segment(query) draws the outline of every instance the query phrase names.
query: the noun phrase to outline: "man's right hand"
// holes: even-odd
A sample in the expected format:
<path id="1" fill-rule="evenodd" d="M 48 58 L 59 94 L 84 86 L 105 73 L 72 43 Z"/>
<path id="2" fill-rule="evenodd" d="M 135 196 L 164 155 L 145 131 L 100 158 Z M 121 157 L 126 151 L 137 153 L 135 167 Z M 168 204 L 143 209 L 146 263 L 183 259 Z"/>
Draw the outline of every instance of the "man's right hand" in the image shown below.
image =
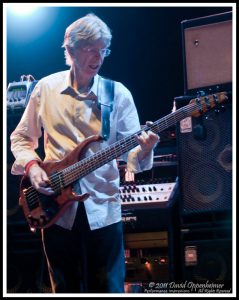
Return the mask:
<path id="1" fill-rule="evenodd" d="M 28 172 L 28 176 L 30 180 L 33 187 L 40 193 L 47 195 L 53 195 L 54 193 L 53 189 L 50 186 L 50 181 L 45 171 L 41 168 L 37 162 L 33 164 L 32 164 L 29 169 Z"/>

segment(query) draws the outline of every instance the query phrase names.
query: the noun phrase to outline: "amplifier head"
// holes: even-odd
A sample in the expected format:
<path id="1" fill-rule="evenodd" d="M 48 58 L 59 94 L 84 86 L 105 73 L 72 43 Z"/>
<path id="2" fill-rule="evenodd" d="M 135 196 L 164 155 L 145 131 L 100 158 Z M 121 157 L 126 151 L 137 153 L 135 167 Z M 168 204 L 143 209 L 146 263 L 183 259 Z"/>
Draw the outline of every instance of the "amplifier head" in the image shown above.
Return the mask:
<path id="1" fill-rule="evenodd" d="M 231 88 L 232 78 L 232 12 L 228 12 L 220 14 L 205 17 L 182 21 L 181 24 L 183 43 L 184 75 L 184 90 L 185 94 L 194 94 L 201 89 L 209 90 L 221 90 Z"/>

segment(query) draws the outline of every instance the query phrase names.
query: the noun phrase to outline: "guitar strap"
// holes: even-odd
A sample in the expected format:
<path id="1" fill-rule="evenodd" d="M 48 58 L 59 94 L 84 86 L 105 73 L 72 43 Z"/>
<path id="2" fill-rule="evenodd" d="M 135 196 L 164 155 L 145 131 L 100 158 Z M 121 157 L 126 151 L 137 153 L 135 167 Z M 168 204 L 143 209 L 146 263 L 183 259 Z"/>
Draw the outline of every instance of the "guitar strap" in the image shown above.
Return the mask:
<path id="1" fill-rule="evenodd" d="M 105 78 L 101 76 L 99 76 L 98 86 L 97 89 L 98 89 L 97 94 L 98 98 L 97 102 L 97 106 L 101 111 L 101 119 L 102 123 L 101 134 L 104 140 L 106 140 L 109 138 L 110 130 L 110 114 L 113 108 L 114 92 L 114 81 Z"/>

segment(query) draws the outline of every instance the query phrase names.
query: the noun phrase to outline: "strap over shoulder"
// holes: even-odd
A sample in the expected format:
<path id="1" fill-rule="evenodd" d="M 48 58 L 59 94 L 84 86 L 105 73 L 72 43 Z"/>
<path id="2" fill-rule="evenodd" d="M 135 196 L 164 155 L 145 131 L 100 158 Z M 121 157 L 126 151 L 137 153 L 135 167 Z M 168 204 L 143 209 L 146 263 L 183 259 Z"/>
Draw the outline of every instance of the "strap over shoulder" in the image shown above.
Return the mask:
<path id="1" fill-rule="evenodd" d="M 102 127 L 101 134 L 104 140 L 106 140 L 109 138 L 110 130 L 110 113 L 113 109 L 114 91 L 114 81 L 110 79 L 105 78 L 101 76 L 99 76 L 98 86 L 97 97 L 98 95 L 97 105 L 98 107 L 101 111 L 101 115 Z"/>

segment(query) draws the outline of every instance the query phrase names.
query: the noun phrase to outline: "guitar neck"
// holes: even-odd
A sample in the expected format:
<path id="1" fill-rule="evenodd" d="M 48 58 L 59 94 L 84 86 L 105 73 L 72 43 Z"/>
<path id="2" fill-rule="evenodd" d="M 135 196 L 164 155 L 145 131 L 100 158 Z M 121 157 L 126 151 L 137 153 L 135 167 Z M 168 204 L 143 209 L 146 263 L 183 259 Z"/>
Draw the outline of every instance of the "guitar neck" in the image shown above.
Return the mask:
<path id="1" fill-rule="evenodd" d="M 62 170 L 59 175 L 61 180 L 61 186 L 65 187 L 79 179 L 85 176 L 102 166 L 132 149 L 138 145 L 138 142 L 135 136 L 139 136 L 143 131 L 151 131 L 157 134 L 174 125 L 179 121 L 189 116 L 198 116 L 205 112 L 209 109 L 222 102 L 228 98 L 225 92 L 221 92 L 213 95 L 202 97 L 197 98 L 192 100 L 189 104 L 175 111 L 156 121 L 151 125 L 146 125 L 140 130 L 134 134 L 120 140 L 114 143 L 102 150 L 89 157 L 82 160 Z"/>
<path id="2" fill-rule="evenodd" d="M 140 130 L 134 134 L 120 140 L 114 143 L 102 150 L 89 157 L 82 160 L 68 167 L 62 171 L 62 181 L 64 181 L 64 187 L 72 183 L 78 179 L 83 177 L 102 166 L 132 149 L 138 145 L 138 141 L 136 140 L 135 136 L 139 136 L 143 131 L 148 131 L 150 130 L 155 133 L 159 133 L 164 130 L 171 126 L 175 125 L 178 121 L 190 115 L 190 109 L 181 108 L 178 110 L 170 114 L 155 122 L 149 126 L 145 126 Z"/>

